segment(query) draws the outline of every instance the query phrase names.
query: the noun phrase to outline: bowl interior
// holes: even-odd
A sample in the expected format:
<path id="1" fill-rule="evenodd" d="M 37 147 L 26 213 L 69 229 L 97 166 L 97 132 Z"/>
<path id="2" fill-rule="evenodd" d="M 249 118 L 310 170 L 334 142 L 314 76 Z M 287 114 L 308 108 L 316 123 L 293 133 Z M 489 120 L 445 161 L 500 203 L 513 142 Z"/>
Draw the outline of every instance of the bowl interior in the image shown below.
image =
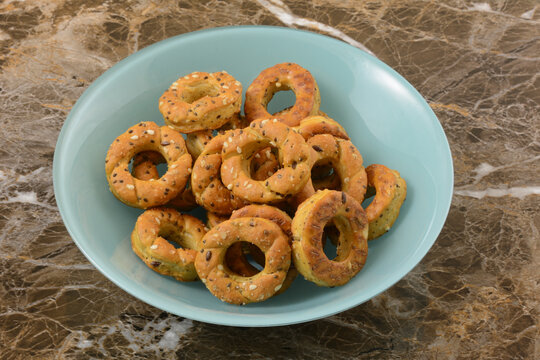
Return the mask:
<path id="1" fill-rule="evenodd" d="M 205 322 L 244 326 L 264 326 L 288 324 L 324 317 L 362 303 L 394 284 L 417 264 L 433 244 L 446 218 L 451 198 L 453 178 L 452 163 L 447 140 L 437 119 L 422 97 L 400 76 L 383 63 L 359 50 L 337 40 L 311 33 L 283 28 L 259 27 L 234 27 L 201 31 L 169 39 L 149 47 L 123 60 L 104 74 L 85 92 L 71 112 L 61 132 L 54 159 L 54 182 L 57 201 L 66 226 L 80 249 L 100 271 L 125 290 L 143 301 L 170 312 Z M 408 184 L 408 194 L 399 218 L 389 233 L 369 244 L 369 255 L 364 269 L 346 286 L 331 289 L 319 287 L 300 278 L 283 294 L 261 303 L 240 307 L 223 303 L 216 298 L 199 282 L 181 283 L 151 271 L 133 253 L 130 246 L 130 234 L 140 210 L 124 206 L 109 192 L 104 171 L 104 158 L 111 141 L 129 127 L 141 121 L 153 121 L 164 124 L 156 103 L 162 92 L 178 77 L 194 71 L 227 71 L 243 84 L 244 91 L 261 70 L 280 62 L 295 62 L 308 69 L 316 79 L 321 92 L 321 109 L 343 125 L 362 154 L 365 164 L 380 163 L 399 171 Z M 289 105 L 292 100 L 290 94 L 280 95 L 271 105 L 274 110 Z"/>

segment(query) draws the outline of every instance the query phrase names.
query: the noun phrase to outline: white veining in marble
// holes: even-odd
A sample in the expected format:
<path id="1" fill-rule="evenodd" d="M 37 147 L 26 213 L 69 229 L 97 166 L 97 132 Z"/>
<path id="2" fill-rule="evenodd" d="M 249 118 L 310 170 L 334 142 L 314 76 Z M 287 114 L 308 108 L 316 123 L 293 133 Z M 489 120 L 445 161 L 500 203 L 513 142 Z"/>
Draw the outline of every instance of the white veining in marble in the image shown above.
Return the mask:
<path id="1" fill-rule="evenodd" d="M 481 199 L 485 197 L 499 197 L 508 196 L 523 199 L 527 196 L 532 195 L 540 195 L 540 186 L 531 186 L 529 187 L 522 187 L 500 188 L 490 188 L 482 190 L 455 190 L 454 193 L 456 195 L 472 197 L 477 199 Z"/>
<path id="2" fill-rule="evenodd" d="M 536 9 L 536 7 L 528 11 L 523 13 L 520 17 L 523 19 L 528 20 L 532 20 Z"/>
<path id="3" fill-rule="evenodd" d="M 476 175 L 474 177 L 474 182 L 471 184 L 475 185 L 479 183 L 484 177 L 492 173 L 502 169 L 510 168 L 519 164 L 524 164 L 528 163 L 533 162 L 540 159 L 540 155 L 533 157 L 522 161 L 506 164 L 499 166 L 493 166 L 488 163 L 482 163 L 476 167 L 473 171 Z"/>
<path id="4" fill-rule="evenodd" d="M 473 5 L 470 9 L 472 10 L 488 12 L 492 12 L 491 6 L 487 3 L 483 2 L 484 3 L 473 3 Z"/>
<path id="5" fill-rule="evenodd" d="M 294 26 L 296 25 L 318 30 L 338 38 L 374 56 L 373 52 L 364 45 L 350 37 L 341 31 L 331 26 L 312 20 L 296 16 L 291 11 L 281 0 L 257 0 L 260 5 L 264 7 L 273 14 L 281 21 L 288 26 Z"/>
<path id="6" fill-rule="evenodd" d="M 37 197 L 37 193 L 32 191 L 15 191 L 13 196 L 9 197 L 5 200 L 0 201 L 0 204 L 5 203 L 26 203 L 35 205 L 49 209 L 53 210 L 57 210 L 57 208 L 48 204 L 39 201 Z"/>

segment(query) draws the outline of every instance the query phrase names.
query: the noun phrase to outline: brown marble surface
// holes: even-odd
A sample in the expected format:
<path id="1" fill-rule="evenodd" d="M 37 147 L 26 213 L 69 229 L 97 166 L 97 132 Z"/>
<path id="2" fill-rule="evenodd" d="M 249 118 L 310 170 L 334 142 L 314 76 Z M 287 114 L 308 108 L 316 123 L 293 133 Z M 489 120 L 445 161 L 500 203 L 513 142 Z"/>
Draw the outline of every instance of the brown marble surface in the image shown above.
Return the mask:
<path id="1" fill-rule="evenodd" d="M 0 3 L 0 357 L 4 359 L 53 358 L 229 358 L 248 359 L 271 358 L 325 358 L 505 359 L 540 358 L 539 314 L 540 308 L 540 196 L 540 7 L 537 1 L 397 1 L 277 1 L 201 1 L 6 0 Z M 448 136 L 455 164 L 455 192 L 448 220 L 432 250 L 410 274 L 383 294 L 355 308 L 335 316 L 301 325 L 261 329 L 228 328 L 196 322 L 165 313 L 126 294 L 93 268 L 70 239 L 56 207 L 52 183 L 52 162 L 56 139 L 69 110 L 88 85 L 119 60 L 148 45 L 174 35 L 200 29 L 235 24 L 261 24 L 296 27 L 324 33 L 366 49 L 401 73 L 422 93 L 437 114 Z"/>

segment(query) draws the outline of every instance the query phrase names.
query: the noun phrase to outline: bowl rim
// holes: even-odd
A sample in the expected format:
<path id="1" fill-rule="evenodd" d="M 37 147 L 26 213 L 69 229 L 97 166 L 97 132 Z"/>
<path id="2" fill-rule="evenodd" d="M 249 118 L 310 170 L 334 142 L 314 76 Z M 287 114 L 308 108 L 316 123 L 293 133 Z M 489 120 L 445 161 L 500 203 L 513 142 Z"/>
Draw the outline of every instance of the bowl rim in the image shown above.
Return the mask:
<path id="1" fill-rule="evenodd" d="M 79 249 L 92 264 L 97 269 L 108 279 L 127 293 L 148 304 L 168 312 L 193 320 L 220 325 L 247 327 L 264 327 L 289 325 L 316 320 L 337 314 L 359 305 L 387 290 L 408 274 L 412 269 L 420 263 L 437 239 L 446 221 L 452 201 L 454 181 L 454 172 L 452 154 L 445 132 L 439 120 L 423 96 L 402 76 L 378 58 L 341 40 L 321 34 L 309 31 L 279 26 L 253 25 L 239 25 L 209 28 L 177 35 L 152 44 L 124 58 L 102 73 L 83 93 L 78 99 L 65 120 L 56 143 L 53 160 L 53 189 L 60 214 L 68 232 Z M 171 308 L 155 298 L 142 296 L 136 292 L 136 288 L 131 288 L 115 275 L 107 272 L 99 263 L 86 252 L 83 245 L 79 243 L 75 224 L 69 221 L 69 215 L 65 204 L 67 196 L 61 174 L 62 170 L 63 154 L 67 136 L 77 117 L 78 108 L 92 96 L 111 77 L 117 72 L 123 70 L 124 65 L 149 55 L 156 49 L 193 37 L 201 36 L 202 34 L 232 32 L 238 31 L 269 31 L 281 35 L 293 32 L 340 44 L 341 46 L 348 47 L 367 55 L 380 67 L 389 73 L 416 96 L 420 97 L 425 104 L 425 108 L 434 121 L 434 127 L 441 132 L 443 143 L 439 144 L 446 156 L 449 178 L 445 179 L 449 185 L 445 191 L 440 193 L 439 210 L 442 216 L 433 218 L 423 237 L 425 241 L 425 246 L 419 247 L 402 267 L 406 270 L 398 275 L 394 272 L 384 281 L 384 285 L 372 290 L 370 296 L 362 301 L 356 301 L 354 297 L 344 300 L 336 307 L 330 308 L 326 311 L 306 316 L 297 316 L 288 312 L 282 314 L 264 317 L 264 323 L 253 321 L 258 315 L 224 314 L 220 317 L 209 315 L 204 310 L 185 304 L 185 308 Z"/>

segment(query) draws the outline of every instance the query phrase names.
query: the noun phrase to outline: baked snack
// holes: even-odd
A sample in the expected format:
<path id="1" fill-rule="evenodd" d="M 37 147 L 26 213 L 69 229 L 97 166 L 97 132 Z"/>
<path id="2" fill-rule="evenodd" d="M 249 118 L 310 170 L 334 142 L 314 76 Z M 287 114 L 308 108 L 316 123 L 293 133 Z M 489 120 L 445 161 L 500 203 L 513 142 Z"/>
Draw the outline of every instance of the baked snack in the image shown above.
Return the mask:
<path id="1" fill-rule="evenodd" d="M 366 208 L 366 212 L 369 223 L 369 240 L 376 238 L 387 232 L 394 223 L 399 214 L 401 206 L 406 198 L 407 186 L 405 181 L 397 171 L 390 169 L 383 165 L 377 164 L 372 164 L 366 168 L 368 183 L 370 190 L 370 196 L 374 192 L 374 197 L 372 201 Z"/>
<path id="2" fill-rule="evenodd" d="M 224 184 L 222 180 L 223 169 L 221 152 L 228 140 L 235 134 L 239 134 L 242 130 L 231 130 L 212 139 L 205 147 L 203 151 L 195 162 L 191 176 L 192 188 L 193 193 L 198 204 L 205 208 L 208 211 L 223 215 L 231 214 L 233 210 L 240 208 L 248 204 L 231 192 L 232 187 Z"/>
<path id="3" fill-rule="evenodd" d="M 133 159 L 132 170 L 132 175 L 136 178 L 142 180 L 155 180 L 159 179 L 159 175 L 157 165 L 166 162 L 160 153 L 151 151 L 138 153 Z M 194 209 L 197 205 L 193 194 L 191 190 L 191 183 L 189 179 L 187 185 L 182 192 L 164 205 L 174 208 L 181 211 L 188 211 Z"/>
<path id="4" fill-rule="evenodd" d="M 159 100 L 159 110 L 162 114 L 166 124 L 183 133 L 190 133 L 203 130 L 219 128 L 229 121 L 234 115 L 240 112 L 242 97 L 242 87 L 240 83 L 225 71 L 214 73 L 194 72 L 178 79 L 164 93 Z"/>
<path id="5" fill-rule="evenodd" d="M 298 192 L 308 182 L 310 174 L 310 150 L 302 137 L 290 128 L 276 120 L 265 119 L 252 122 L 249 127 L 228 137 L 228 141 L 223 144 L 223 164 L 221 170 L 221 176 L 225 185 L 232 190 L 233 194 L 249 202 L 262 203 L 278 202 L 282 200 L 288 195 L 292 195 Z M 258 152 L 269 146 L 277 148 L 280 169 L 264 181 L 257 181 L 251 177 L 249 165 L 252 157 Z"/>
<path id="6" fill-rule="evenodd" d="M 194 262 L 202 239 L 205 234 L 204 224 L 193 216 L 181 214 L 175 210 L 162 207 L 147 210 L 142 214 L 138 218 L 131 236 L 132 249 L 148 267 L 161 274 L 171 276 L 180 281 L 194 281 L 197 277 Z M 177 243 L 182 248 L 175 248 L 168 240 Z"/>
<path id="7" fill-rule="evenodd" d="M 228 220 L 211 229 L 204 237 L 202 241 L 202 247 L 196 258 L 195 265 L 199 276 L 211 293 L 223 301 L 234 304 L 243 305 L 248 303 L 264 301 L 272 296 L 281 288 L 290 265 L 291 249 L 286 236 L 278 225 L 267 219 L 255 218 L 240 218 Z M 257 246 L 265 255 L 266 259 L 272 259 L 272 261 L 266 261 L 265 266 L 261 271 L 250 277 L 244 277 L 233 272 L 225 265 L 225 257 L 228 247 L 240 241 L 249 242 Z"/>
<path id="8" fill-rule="evenodd" d="M 292 223 L 294 263 L 299 272 L 308 280 L 320 286 L 330 287 L 344 285 L 361 270 L 365 263 L 368 252 L 367 238 L 368 234 L 368 221 L 365 212 L 357 201 L 352 197 L 343 192 L 328 190 L 318 192 L 301 204 L 298 209 Z M 322 240 L 325 227 L 331 220 L 340 233 L 337 248 L 337 256 L 333 259 L 328 259 L 323 250 Z"/>
<path id="9" fill-rule="evenodd" d="M 116 138 L 109 148 L 105 162 L 105 171 L 111 192 L 121 201 L 127 205 L 143 209 L 164 204 L 171 200 L 184 190 L 190 175 L 192 159 L 186 149 L 183 137 L 177 132 L 166 126 L 160 127 L 152 122 L 142 122 L 137 125 L 130 127 L 127 131 Z M 136 154 L 145 151 L 152 151 L 159 152 L 167 162 L 168 170 L 159 180 L 141 180 L 134 177 L 129 170 L 129 163 Z"/>
<path id="10" fill-rule="evenodd" d="M 257 205 L 253 204 L 244 207 L 233 212 L 231 219 L 247 217 L 254 217 L 267 219 L 277 224 L 287 236 L 289 240 L 289 243 L 292 247 L 292 233 L 291 229 L 292 219 L 283 211 L 275 207 L 267 205 Z M 281 288 L 277 291 L 275 295 L 281 294 L 287 290 L 297 276 L 298 272 L 292 263 Z M 259 265 L 264 266 L 265 262 L 264 254 L 255 246 L 249 243 L 248 246 L 244 248 L 244 253 L 250 253 L 253 258 Z M 259 272 L 247 261 L 245 256 L 238 259 L 233 266 L 237 266 L 247 273 Z"/>
<path id="11" fill-rule="evenodd" d="M 246 90 L 246 98 L 244 106 L 244 111 L 249 122 L 257 119 L 268 118 L 275 118 L 289 126 L 297 126 L 301 120 L 308 116 L 318 114 L 320 105 L 320 96 L 319 89 L 315 80 L 309 71 L 296 64 L 289 62 L 275 65 L 262 71 Z M 274 115 L 270 114 L 267 110 L 268 105 L 275 93 L 284 90 L 292 90 L 295 94 L 296 98 L 296 102 L 291 108 Z"/>

